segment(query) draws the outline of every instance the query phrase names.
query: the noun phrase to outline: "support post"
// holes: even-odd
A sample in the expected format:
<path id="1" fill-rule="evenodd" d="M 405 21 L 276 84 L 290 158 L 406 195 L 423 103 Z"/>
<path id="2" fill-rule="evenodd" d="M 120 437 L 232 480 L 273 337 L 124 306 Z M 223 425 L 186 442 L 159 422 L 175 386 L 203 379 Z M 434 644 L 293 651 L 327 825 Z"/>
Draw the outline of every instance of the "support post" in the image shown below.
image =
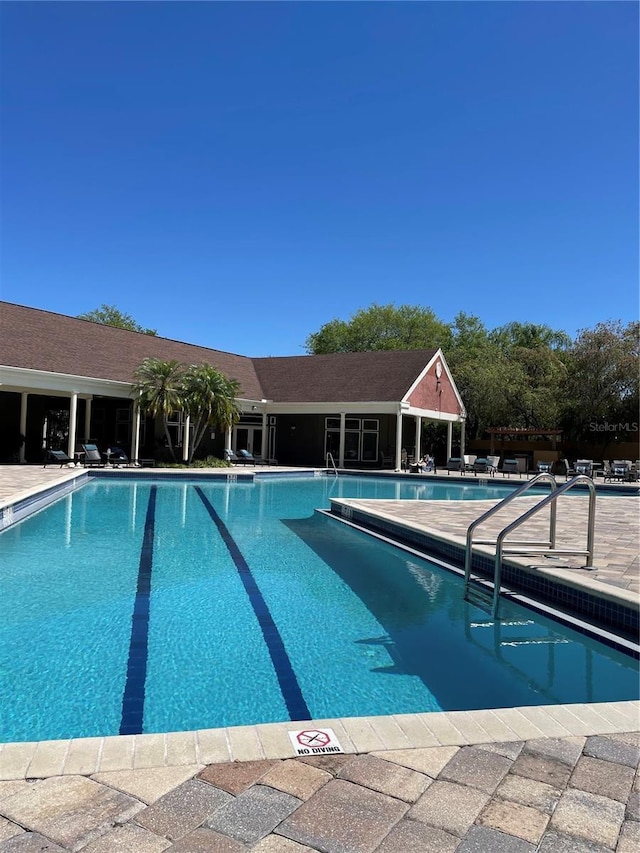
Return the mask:
<path id="1" fill-rule="evenodd" d="M 131 461 L 137 463 L 139 459 L 140 433 L 141 421 L 141 411 L 138 403 L 134 401 L 133 406 L 133 427 L 131 451 Z"/>
<path id="2" fill-rule="evenodd" d="M 346 413 L 342 412 L 340 415 L 340 423 L 339 446 L 339 467 L 344 468 L 345 448 L 346 419 Z"/>
<path id="3" fill-rule="evenodd" d="M 22 392 L 21 397 L 20 419 L 19 430 L 21 438 L 21 443 L 19 449 L 19 464 L 26 464 L 26 439 L 27 419 L 28 397 L 28 392 Z"/>
<path id="4" fill-rule="evenodd" d="M 188 463 L 189 459 L 189 455 L 190 433 L 190 415 L 187 415 L 184 422 L 183 431 L 183 455 L 182 453 L 183 462 Z"/>
<path id="5" fill-rule="evenodd" d="M 421 416 L 415 416 L 415 448 L 414 463 L 418 463 L 422 455 L 421 452 L 421 436 L 422 420 Z"/>
<path id="6" fill-rule="evenodd" d="M 76 442 L 77 420 L 77 408 L 78 396 L 75 391 L 71 396 L 70 401 L 69 428 L 67 454 L 72 460 L 74 457 Z"/>
<path id="7" fill-rule="evenodd" d="M 401 468 L 402 437 L 402 411 L 399 406 L 396 418 L 396 442 L 395 465 L 395 470 L 400 472 Z"/>
<path id="8" fill-rule="evenodd" d="M 91 425 L 92 403 L 92 398 L 86 398 L 85 403 L 84 435 L 83 435 L 85 443 L 89 441 L 91 437 Z"/>
<path id="9" fill-rule="evenodd" d="M 451 458 L 452 454 L 452 440 L 453 424 L 450 420 L 447 425 L 447 462 Z"/>

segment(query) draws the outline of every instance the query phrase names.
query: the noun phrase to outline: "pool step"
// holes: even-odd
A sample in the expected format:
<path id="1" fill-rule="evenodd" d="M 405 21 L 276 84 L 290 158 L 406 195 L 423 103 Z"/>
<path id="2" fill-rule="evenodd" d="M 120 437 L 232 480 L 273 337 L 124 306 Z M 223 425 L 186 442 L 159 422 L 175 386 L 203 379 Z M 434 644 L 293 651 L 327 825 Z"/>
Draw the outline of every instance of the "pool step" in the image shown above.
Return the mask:
<path id="1" fill-rule="evenodd" d="M 485 581 L 473 578 L 469 580 L 465 593 L 465 600 L 475 605 L 489 613 L 491 613 L 493 605 L 493 587 Z"/>

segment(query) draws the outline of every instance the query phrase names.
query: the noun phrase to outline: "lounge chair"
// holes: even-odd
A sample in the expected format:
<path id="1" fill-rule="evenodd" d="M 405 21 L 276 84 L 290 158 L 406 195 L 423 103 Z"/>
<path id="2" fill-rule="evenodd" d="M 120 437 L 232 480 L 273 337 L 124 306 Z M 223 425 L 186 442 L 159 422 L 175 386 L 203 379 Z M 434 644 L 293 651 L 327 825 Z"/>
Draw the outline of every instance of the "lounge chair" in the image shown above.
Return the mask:
<path id="1" fill-rule="evenodd" d="M 483 457 L 476 457 L 474 463 L 473 461 L 472 469 L 474 473 L 488 473 L 488 462 L 487 458 Z"/>
<path id="2" fill-rule="evenodd" d="M 274 465 L 278 466 L 278 460 L 274 458 L 263 458 L 260 454 L 256 454 L 254 457 L 257 465 L 268 465 L 266 466 Z"/>
<path id="3" fill-rule="evenodd" d="M 577 472 L 574 467 L 572 467 L 570 463 L 566 458 L 561 461 L 565 468 L 565 478 L 567 479 L 571 476 L 575 476 Z"/>
<path id="4" fill-rule="evenodd" d="M 104 467 L 105 463 L 98 448 L 95 444 L 83 444 L 82 447 L 83 454 L 82 463 L 84 467 Z"/>
<path id="5" fill-rule="evenodd" d="M 462 459 L 458 457 L 450 457 L 447 462 L 446 468 L 447 470 L 447 475 L 451 471 L 461 472 L 464 473 L 464 464 Z"/>
<path id="6" fill-rule="evenodd" d="M 61 450 L 52 450 L 50 449 L 46 451 L 43 467 L 45 467 L 49 464 L 58 464 L 62 467 L 67 464 L 74 463 L 74 460 L 67 455 L 68 454 Z"/>
<path id="7" fill-rule="evenodd" d="M 237 450 L 237 456 L 240 462 L 244 464 L 256 465 L 258 464 L 256 458 L 248 450 L 244 449 Z"/>
<path id="8" fill-rule="evenodd" d="M 115 467 L 122 465 L 130 465 L 129 459 L 120 447 L 110 447 L 106 453 L 107 463 Z"/>
<path id="9" fill-rule="evenodd" d="M 236 454 L 232 449 L 225 449 L 224 454 L 225 460 L 233 464 L 242 464 L 242 461 Z"/>
<path id="10" fill-rule="evenodd" d="M 510 477 L 511 473 L 518 475 L 520 474 L 519 464 L 517 459 L 505 459 L 502 464 L 501 474 L 503 474 L 503 478 L 506 473 Z"/>

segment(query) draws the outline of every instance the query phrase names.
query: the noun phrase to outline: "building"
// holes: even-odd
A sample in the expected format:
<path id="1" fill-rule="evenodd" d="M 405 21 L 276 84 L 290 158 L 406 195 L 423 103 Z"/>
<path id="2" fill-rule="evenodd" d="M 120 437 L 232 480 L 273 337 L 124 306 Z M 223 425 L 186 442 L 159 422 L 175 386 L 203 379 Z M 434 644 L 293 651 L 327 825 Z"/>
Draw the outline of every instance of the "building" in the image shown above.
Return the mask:
<path id="1" fill-rule="evenodd" d="M 401 467 L 403 447 L 410 454 L 423 451 L 421 438 L 425 423 L 441 423 L 446 427 L 446 454 L 451 455 L 454 423 L 464 425 L 465 409 L 441 350 L 338 353 L 330 355 L 253 358 L 134 332 L 7 302 L 0 302 L 0 461 L 41 462 L 45 448 L 62 448 L 71 456 L 82 442 L 93 440 L 102 448 L 118 444 L 134 459 L 165 457 L 163 426 L 140 413 L 133 395 L 133 373 L 144 358 L 175 359 L 186 364 L 208 363 L 239 383 L 242 418 L 229 435 L 208 433 L 198 454 L 223 456 L 224 447 L 247 448 L 255 454 L 277 458 L 280 464 L 324 466 L 329 451 L 339 467 Z M 169 427 L 184 459 L 188 459 L 189 422 L 178 412 Z"/>

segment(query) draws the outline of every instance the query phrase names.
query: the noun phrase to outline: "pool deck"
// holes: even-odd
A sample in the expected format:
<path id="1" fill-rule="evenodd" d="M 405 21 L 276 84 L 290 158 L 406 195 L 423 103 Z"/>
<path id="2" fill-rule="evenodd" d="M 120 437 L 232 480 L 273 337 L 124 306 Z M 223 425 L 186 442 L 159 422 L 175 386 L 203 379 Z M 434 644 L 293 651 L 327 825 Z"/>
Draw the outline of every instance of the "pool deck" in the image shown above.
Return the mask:
<path id="1" fill-rule="evenodd" d="M 636 851 L 640 845 L 640 702 L 620 702 L 306 721 L 201 731 L 0 745 L 0 853 L 83 851 L 87 853 L 153 853 L 168 850 L 178 853 L 395 853 L 528 853 L 595 853 Z M 542 560 L 535 570 L 571 576 L 573 584 L 638 603 L 639 498 L 619 496 L 597 500 L 595 569 L 586 570 L 573 559 L 549 567 Z M 348 501 L 343 503 L 455 542 L 463 538 L 467 524 L 493 502 L 431 502 L 428 509 L 418 501 Z M 84 473 L 79 469 L 27 466 L 0 466 L 0 506 Z M 331 727 L 344 753 L 294 758 L 289 734 L 292 730 Z M 583 541 L 581 497 L 570 514 L 558 510 L 558 539 Z"/>

